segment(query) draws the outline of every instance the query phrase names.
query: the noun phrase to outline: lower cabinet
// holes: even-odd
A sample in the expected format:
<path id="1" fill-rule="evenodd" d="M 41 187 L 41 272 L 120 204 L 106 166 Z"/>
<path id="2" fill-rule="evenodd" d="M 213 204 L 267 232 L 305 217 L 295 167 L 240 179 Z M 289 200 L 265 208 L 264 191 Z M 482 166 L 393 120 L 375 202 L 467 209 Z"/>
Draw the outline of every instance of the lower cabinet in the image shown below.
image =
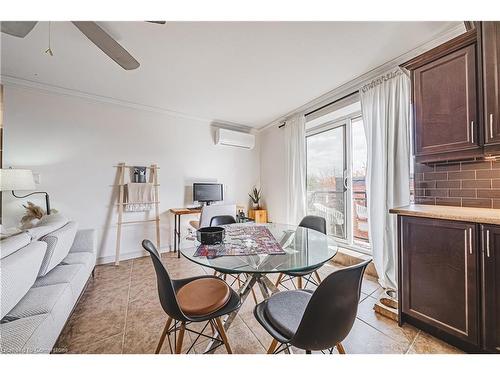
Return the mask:
<path id="1" fill-rule="evenodd" d="M 479 299 L 478 268 L 477 225 L 456 221 L 440 220 L 412 217 L 400 217 L 400 319 L 420 322 L 472 346 L 479 346 Z"/>
<path id="2" fill-rule="evenodd" d="M 418 217 L 398 216 L 399 321 L 400 325 L 407 322 L 416 326 L 466 351 L 500 353 L 500 226 Z"/>
<path id="3" fill-rule="evenodd" d="M 482 241 L 482 249 L 481 260 L 483 272 L 482 273 L 482 287 L 483 301 L 482 305 L 483 313 L 483 345 L 486 351 L 500 353 L 500 226 L 484 225 L 481 227 Z"/>

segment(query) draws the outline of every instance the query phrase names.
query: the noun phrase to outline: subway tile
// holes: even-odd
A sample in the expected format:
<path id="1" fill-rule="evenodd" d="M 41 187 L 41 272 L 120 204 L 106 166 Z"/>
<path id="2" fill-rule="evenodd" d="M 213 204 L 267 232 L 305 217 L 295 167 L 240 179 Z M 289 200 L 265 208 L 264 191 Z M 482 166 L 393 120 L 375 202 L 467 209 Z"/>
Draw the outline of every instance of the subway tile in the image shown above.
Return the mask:
<path id="1" fill-rule="evenodd" d="M 474 189 L 450 189 L 449 194 L 450 197 L 466 197 L 475 198 L 476 196 L 476 190 Z"/>
<path id="2" fill-rule="evenodd" d="M 464 189 L 471 188 L 491 188 L 491 180 L 463 180 L 462 183 L 462 188 L 466 188 Z"/>
<path id="3" fill-rule="evenodd" d="M 447 180 L 448 178 L 448 173 L 446 172 L 427 172 L 429 173 L 424 173 L 424 180 Z M 457 172 L 455 173 L 459 173 L 461 172 Z"/>
<path id="4" fill-rule="evenodd" d="M 500 169 L 496 169 L 498 170 L 480 170 L 476 171 L 476 178 L 479 179 L 495 179 L 500 178 Z"/>
<path id="5" fill-rule="evenodd" d="M 425 192 L 425 196 L 430 197 L 448 197 L 448 189 L 426 189 Z"/>
<path id="6" fill-rule="evenodd" d="M 492 190 L 480 189 L 478 190 L 477 191 L 477 197 L 480 198 L 500 198 L 500 190 Z"/>
<path id="7" fill-rule="evenodd" d="M 493 201 L 492 199 L 493 203 L 492 207 L 496 209 L 500 209 L 500 199 L 493 199 Z"/>
<path id="8" fill-rule="evenodd" d="M 415 173 L 414 176 L 415 181 L 422 181 L 424 180 L 423 173 Z"/>
<path id="9" fill-rule="evenodd" d="M 500 160 L 495 160 L 497 161 L 493 161 L 492 164 L 492 169 L 500 169 Z"/>
<path id="10" fill-rule="evenodd" d="M 467 198 L 463 198 L 462 201 L 462 206 L 465 207 L 489 208 L 493 207 L 492 206 L 492 199 L 478 198 L 479 199 Z"/>
<path id="11" fill-rule="evenodd" d="M 419 173 L 430 172 L 434 172 L 435 170 L 435 169 L 434 165 L 430 165 L 417 163 L 415 165 L 415 172 Z"/>
<path id="12" fill-rule="evenodd" d="M 426 188 L 436 188 L 436 181 L 432 180 L 434 181 L 421 181 L 417 182 L 416 187 L 421 189 Z"/>
<path id="13" fill-rule="evenodd" d="M 468 162 L 470 163 L 465 162 L 461 164 L 461 170 L 478 170 L 491 169 L 492 163 L 491 161 L 477 161 L 473 162 Z"/>
<path id="14" fill-rule="evenodd" d="M 415 198 L 415 203 L 418 204 L 425 204 L 434 205 L 436 204 L 435 199 L 436 198 L 428 197 L 424 197 L 418 196 L 416 197 Z"/>
<path id="15" fill-rule="evenodd" d="M 451 180 L 463 180 L 467 179 L 470 180 L 475 179 L 476 175 L 476 172 L 474 171 L 461 171 L 459 172 L 448 172 L 448 179 Z"/>
<path id="16" fill-rule="evenodd" d="M 443 198 L 437 197 L 436 199 L 436 203 L 437 205 L 454 206 L 461 206 L 462 201 L 461 198 Z"/>
<path id="17" fill-rule="evenodd" d="M 500 188 L 500 180 L 491 180 L 491 188 L 496 189 L 496 188 Z"/>
<path id="18" fill-rule="evenodd" d="M 425 196 L 425 189 L 415 189 L 415 195 L 418 196 Z"/>
<path id="19" fill-rule="evenodd" d="M 440 164 L 435 166 L 435 170 L 436 172 L 447 171 L 460 171 L 461 169 L 460 163 L 455 163 L 453 164 Z"/>
<path id="20" fill-rule="evenodd" d="M 436 181 L 436 188 L 460 188 L 461 186 L 461 184 L 459 180 L 451 181 L 446 180 L 442 181 Z"/>

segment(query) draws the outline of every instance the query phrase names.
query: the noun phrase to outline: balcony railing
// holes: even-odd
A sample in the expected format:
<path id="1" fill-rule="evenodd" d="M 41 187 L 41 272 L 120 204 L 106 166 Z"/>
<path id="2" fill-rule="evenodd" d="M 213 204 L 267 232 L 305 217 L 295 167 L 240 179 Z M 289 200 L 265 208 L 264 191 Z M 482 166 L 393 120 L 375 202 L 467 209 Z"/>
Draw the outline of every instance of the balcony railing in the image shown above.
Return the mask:
<path id="1" fill-rule="evenodd" d="M 327 221 L 327 233 L 343 238 L 345 238 L 346 231 L 345 224 L 345 192 L 333 190 L 323 190 L 321 191 L 309 191 L 307 200 L 309 213 L 324 217 Z M 356 190 L 352 192 L 353 198 L 353 236 L 356 241 L 361 242 L 365 244 L 369 244 L 368 229 L 368 221 L 366 191 Z"/>

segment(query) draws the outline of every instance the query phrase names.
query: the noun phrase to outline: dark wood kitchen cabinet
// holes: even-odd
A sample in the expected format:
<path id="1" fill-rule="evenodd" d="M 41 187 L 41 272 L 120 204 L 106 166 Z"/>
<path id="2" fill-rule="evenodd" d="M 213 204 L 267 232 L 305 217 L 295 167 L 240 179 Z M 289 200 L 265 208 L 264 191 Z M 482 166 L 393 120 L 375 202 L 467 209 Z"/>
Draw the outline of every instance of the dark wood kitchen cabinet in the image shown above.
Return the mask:
<path id="1" fill-rule="evenodd" d="M 464 155 L 477 156 L 482 153 L 481 142 L 482 130 L 479 123 L 479 94 L 477 60 L 477 30 L 472 30 L 402 65 L 411 71 L 414 126 L 415 155 L 417 162 L 428 162 L 460 158 Z"/>
<path id="2" fill-rule="evenodd" d="M 483 273 L 481 278 L 483 301 L 483 345 L 486 351 L 500 353 L 500 227 L 491 225 L 483 225 L 481 229 L 482 239 L 482 249 L 481 256 Z"/>
<path id="3" fill-rule="evenodd" d="M 477 228 L 476 224 L 456 221 L 400 216 L 399 226 L 400 296 L 400 321 L 407 321 L 417 326 L 422 323 L 438 332 L 444 333 L 446 337 L 467 343 L 472 347 L 479 345 L 479 300 L 477 241 Z"/>
<path id="4" fill-rule="evenodd" d="M 483 87 L 484 105 L 485 145 L 496 145 L 500 144 L 500 59 L 500 22 L 481 22 L 481 38 L 483 54 L 483 69 L 484 83 Z"/>

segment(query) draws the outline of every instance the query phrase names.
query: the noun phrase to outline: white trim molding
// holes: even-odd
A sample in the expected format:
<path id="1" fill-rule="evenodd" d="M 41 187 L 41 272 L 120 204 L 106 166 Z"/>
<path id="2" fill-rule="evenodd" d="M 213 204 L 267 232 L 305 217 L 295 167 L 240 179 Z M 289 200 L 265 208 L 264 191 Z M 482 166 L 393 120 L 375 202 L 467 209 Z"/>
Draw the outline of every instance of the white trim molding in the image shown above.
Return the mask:
<path id="1" fill-rule="evenodd" d="M 113 98 L 65 88 L 58 86 L 28 80 L 6 75 L 0 75 L 0 83 L 6 86 L 17 86 L 53 93 L 65 96 L 70 96 L 126 107 L 138 110 L 163 114 L 170 116 L 207 123 L 210 123 L 214 120 L 195 116 L 163 108 L 145 105 Z"/>
<path id="2" fill-rule="evenodd" d="M 423 44 L 416 48 L 385 63 L 369 71 L 350 81 L 346 82 L 334 89 L 317 98 L 312 100 L 297 108 L 283 115 L 269 123 L 256 129 L 260 132 L 282 123 L 288 118 L 298 113 L 307 112 L 312 111 L 348 95 L 357 90 L 374 79 L 393 69 L 403 63 L 461 34 L 465 32 L 465 24 L 462 22 L 442 33 L 432 40 Z"/>

